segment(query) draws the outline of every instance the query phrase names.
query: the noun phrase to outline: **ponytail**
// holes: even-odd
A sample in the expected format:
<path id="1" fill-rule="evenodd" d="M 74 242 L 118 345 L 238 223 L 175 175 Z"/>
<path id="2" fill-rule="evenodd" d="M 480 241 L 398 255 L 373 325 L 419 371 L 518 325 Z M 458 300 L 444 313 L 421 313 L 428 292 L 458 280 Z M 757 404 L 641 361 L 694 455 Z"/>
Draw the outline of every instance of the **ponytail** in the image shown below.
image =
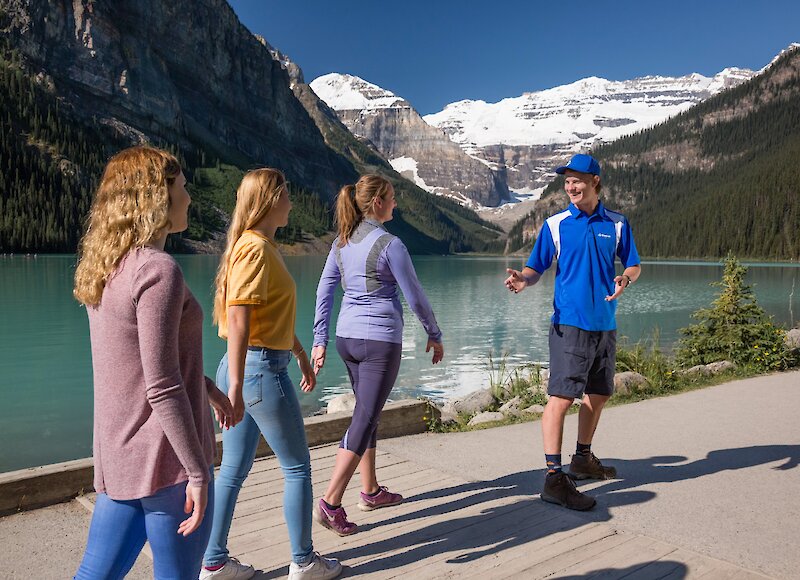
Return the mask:
<path id="1" fill-rule="evenodd" d="M 339 248 L 346 245 L 353 232 L 363 218 L 363 214 L 355 200 L 356 185 L 345 185 L 339 192 L 337 198 L 335 212 L 335 221 L 337 225 L 339 241 L 338 242 Z"/>

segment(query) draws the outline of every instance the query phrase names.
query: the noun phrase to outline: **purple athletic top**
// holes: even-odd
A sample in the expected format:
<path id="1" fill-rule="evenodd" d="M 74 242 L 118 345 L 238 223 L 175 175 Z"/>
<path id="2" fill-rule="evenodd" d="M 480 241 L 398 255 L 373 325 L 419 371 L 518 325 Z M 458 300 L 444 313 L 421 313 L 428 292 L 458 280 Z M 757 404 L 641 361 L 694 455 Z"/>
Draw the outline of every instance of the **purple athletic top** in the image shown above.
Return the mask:
<path id="1" fill-rule="evenodd" d="M 403 313 L 397 289 L 398 284 L 410 307 L 422 324 L 430 339 L 440 343 L 442 336 L 429 302 L 419 282 L 407 249 L 400 239 L 388 233 L 379 222 L 364 218 L 344 247 L 338 248 L 338 237 L 333 243 L 320 279 L 317 292 L 313 345 L 327 346 L 335 288 L 341 282 L 344 293 L 336 328 L 336 336 L 344 338 L 354 338 L 397 343 L 402 343 Z"/>

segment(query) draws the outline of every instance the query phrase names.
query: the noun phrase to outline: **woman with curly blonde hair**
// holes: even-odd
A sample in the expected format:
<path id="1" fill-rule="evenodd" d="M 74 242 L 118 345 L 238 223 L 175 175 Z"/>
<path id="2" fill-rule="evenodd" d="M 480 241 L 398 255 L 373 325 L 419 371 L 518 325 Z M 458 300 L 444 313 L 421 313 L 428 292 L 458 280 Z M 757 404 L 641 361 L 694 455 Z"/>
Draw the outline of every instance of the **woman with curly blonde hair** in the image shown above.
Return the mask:
<path id="1" fill-rule="evenodd" d="M 299 401 L 287 369 L 292 353 L 296 356 L 302 373 L 301 388 L 305 393 L 314 389 L 316 378 L 307 355 L 295 334 L 296 292 L 294 280 L 286 268 L 275 241 L 276 229 L 286 226 L 292 206 L 284 176 L 276 169 L 263 168 L 251 171 L 244 176 L 236 194 L 236 203 L 216 281 L 214 320 L 219 326 L 219 336 L 227 340 L 227 352 L 221 359 L 216 379 L 230 399 L 237 425 L 223 433 L 223 458 L 215 487 L 216 501 L 211 535 L 200 579 L 243 580 L 255 575 L 254 568 L 228 556 L 227 540 L 239 491 L 253 464 L 260 433 L 264 436 L 280 463 L 284 476 L 284 515 L 288 529 L 292 555 L 288 578 L 322 580 L 338 576 L 342 569 L 338 561 L 322 557 L 313 551 L 311 532 L 312 492 L 310 458 Z"/>
<path id="2" fill-rule="evenodd" d="M 86 231 L 81 242 L 73 296 L 86 307 L 89 320 L 94 382 L 94 483 L 97 499 L 84 556 L 75 577 L 79 580 L 122 578 L 130 570 L 146 540 L 151 545 L 155 578 L 197 578 L 210 530 L 210 518 L 204 518 L 207 505 L 213 505 L 212 481 L 215 440 L 209 409 L 210 402 L 222 427 L 232 426 L 232 410 L 226 398 L 202 372 L 202 310 L 186 284 L 175 260 L 163 251 L 167 235 L 187 229 L 189 199 L 180 165 L 173 155 L 153 147 L 140 146 L 127 149 L 110 158 L 94 197 Z"/>

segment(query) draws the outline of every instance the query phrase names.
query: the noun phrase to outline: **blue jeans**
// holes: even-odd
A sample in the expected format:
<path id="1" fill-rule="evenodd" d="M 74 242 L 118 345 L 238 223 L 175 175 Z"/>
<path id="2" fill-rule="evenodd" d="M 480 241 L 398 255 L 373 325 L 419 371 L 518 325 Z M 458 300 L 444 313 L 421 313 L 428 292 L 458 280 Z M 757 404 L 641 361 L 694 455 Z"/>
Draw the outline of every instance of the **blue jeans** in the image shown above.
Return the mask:
<path id="1" fill-rule="evenodd" d="M 293 561 L 299 564 L 307 563 L 314 556 L 311 532 L 313 502 L 309 451 L 299 402 L 287 369 L 291 355 L 289 350 L 247 350 L 243 387 L 245 414 L 243 420 L 233 428 L 223 431 L 223 455 L 219 473 L 215 483 L 216 501 L 210 540 L 203 559 L 205 566 L 220 565 L 228 560 L 227 540 L 239 491 L 253 464 L 261 433 L 277 457 L 284 475 L 284 517 L 288 528 Z M 229 388 L 227 353 L 222 359 L 217 371 L 217 385 L 225 393 Z"/>
<path id="2" fill-rule="evenodd" d="M 186 483 L 180 483 L 157 491 L 154 495 L 139 499 L 120 501 L 111 499 L 104 493 L 97 494 L 95 507 L 90 527 L 86 549 L 74 580 L 99 580 L 122 579 L 132 568 L 146 540 L 149 541 L 153 555 L 154 578 L 158 580 L 193 580 L 197 578 L 201 567 L 202 555 L 208 541 L 214 504 L 214 484 L 210 483 L 206 511 L 200 527 L 187 537 L 177 534 L 179 524 L 189 516 L 184 511 Z"/>

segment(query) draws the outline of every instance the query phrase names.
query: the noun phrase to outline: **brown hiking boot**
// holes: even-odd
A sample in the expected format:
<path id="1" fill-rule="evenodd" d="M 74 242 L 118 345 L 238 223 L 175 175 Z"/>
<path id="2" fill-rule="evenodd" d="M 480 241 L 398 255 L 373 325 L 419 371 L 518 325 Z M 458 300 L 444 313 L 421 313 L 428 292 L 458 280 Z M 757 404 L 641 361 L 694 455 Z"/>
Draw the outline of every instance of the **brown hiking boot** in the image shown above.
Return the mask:
<path id="1" fill-rule="evenodd" d="M 596 503 L 595 499 L 578 491 L 572 479 L 565 472 L 558 472 L 546 475 L 543 489 L 541 493 L 541 500 L 551 503 L 557 504 L 570 509 L 581 511 L 589 510 L 594 507 Z"/>
<path id="2" fill-rule="evenodd" d="M 585 455 L 577 452 L 572 458 L 569 469 L 569 475 L 576 480 L 597 479 L 603 480 L 616 478 L 617 473 L 615 468 L 603 466 L 599 459 L 592 453 Z"/>

